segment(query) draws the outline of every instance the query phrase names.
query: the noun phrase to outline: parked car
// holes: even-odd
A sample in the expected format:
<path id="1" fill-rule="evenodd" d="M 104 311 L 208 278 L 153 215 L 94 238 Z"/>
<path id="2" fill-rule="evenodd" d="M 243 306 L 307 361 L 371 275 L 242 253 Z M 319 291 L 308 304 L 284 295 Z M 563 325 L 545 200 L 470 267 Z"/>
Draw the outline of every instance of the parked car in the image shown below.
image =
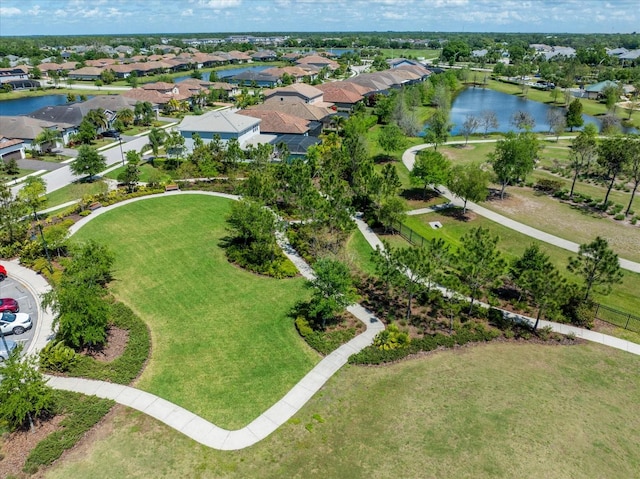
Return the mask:
<path id="1" fill-rule="evenodd" d="M 0 298 L 0 312 L 8 312 L 15 313 L 19 312 L 19 305 L 18 303 L 15 299 L 11 298 Z"/>
<path id="2" fill-rule="evenodd" d="M 4 341 L 0 340 L 0 362 L 1 362 L 7 359 L 13 350 L 15 350 L 17 346 L 16 342 L 11 340 L 5 339 Z M 5 348 L 5 341 L 6 343 L 7 348 Z"/>
<path id="3" fill-rule="evenodd" d="M 8 276 L 5 267 L 0 265 L 0 281 L 3 281 Z"/>
<path id="4" fill-rule="evenodd" d="M 32 327 L 32 321 L 30 315 L 26 313 L 13 313 L 5 312 L 0 315 L 0 328 L 4 334 L 12 334 L 19 335 L 24 333 L 24 332 Z"/>
<path id="5" fill-rule="evenodd" d="M 102 133 L 103 138 L 104 137 L 118 139 L 120 138 L 120 133 L 116 130 L 108 130 Z"/>

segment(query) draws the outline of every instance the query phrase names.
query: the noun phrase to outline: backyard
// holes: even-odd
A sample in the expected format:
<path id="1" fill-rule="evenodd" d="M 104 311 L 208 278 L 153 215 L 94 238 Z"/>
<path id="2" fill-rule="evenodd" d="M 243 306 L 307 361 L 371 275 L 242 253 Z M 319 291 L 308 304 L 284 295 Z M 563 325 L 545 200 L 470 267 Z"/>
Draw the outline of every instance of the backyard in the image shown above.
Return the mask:
<path id="1" fill-rule="evenodd" d="M 230 200 L 201 195 L 183 195 L 144 200 L 101 215 L 84 227 L 73 237 L 77 241 L 95 239 L 109 246 L 116 255 L 114 280 L 110 287 L 115 296 L 128 305 L 150 326 L 153 346 L 151 358 L 137 386 L 178 404 L 225 428 L 238 428 L 246 425 L 275 402 L 310 370 L 319 358 L 299 337 L 288 314 L 295 302 L 306 296 L 303 278 L 277 280 L 252 274 L 229 264 L 219 243 L 226 234 L 225 217 L 230 207 Z"/>
<path id="2" fill-rule="evenodd" d="M 49 479 L 91 477 L 95 479 L 119 477 L 270 478 L 387 477 L 422 478 L 426 477 L 477 478 L 552 477 L 557 479 L 580 477 L 634 477 L 640 466 L 640 449 L 637 441 L 640 419 L 629 407 L 640 402 L 640 358 L 618 350 L 590 344 L 563 347 L 530 344 L 496 343 L 433 353 L 414 360 L 373 368 L 348 366 L 339 372 L 298 414 L 264 441 L 242 451 L 222 452 L 206 448 L 142 414 L 120 407 L 79 446 L 44 475 Z"/>

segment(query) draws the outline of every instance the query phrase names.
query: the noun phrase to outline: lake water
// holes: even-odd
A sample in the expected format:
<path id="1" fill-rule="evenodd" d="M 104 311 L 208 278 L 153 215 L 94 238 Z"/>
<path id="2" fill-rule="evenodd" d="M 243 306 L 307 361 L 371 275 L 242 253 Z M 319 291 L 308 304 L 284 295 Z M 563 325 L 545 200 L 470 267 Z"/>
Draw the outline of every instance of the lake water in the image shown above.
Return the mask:
<path id="1" fill-rule="evenodd" d="M 532 131 L 541 132 L 549 132 L 549 125 L 547 119 L 547 113 L 550 108 L 558 109 L 564 112 L 564 108 L 553 107 L 546 104 L 521 98 L 517 96 L 482 88 L 467 88 L 456 97 L 452 105 L 450 120 L 454 125 L 451 131 L 452 136 L 459 134 L 467 115 L 479 116 L 482 111 L 491 109 L 496 114 L 499 123 L 498 128 L 488 130 L 492 132 L 504 132 L 517 129 L 510 122 L 513 114 L 518 111 L 525 111 L 535 119 L 535 126 Z M 601 122 L 594 117 L 583 115 L 586 124 L 593 123 L 599 128 Z"/>
<path id="2" fill-rule="evenodd" d="M 222 79 L 226 77 L 230 77 L 247 71 L 259 72 L 274 67 L 272 66 L 263 65 L 259 66 L 244 67 L 222 70 L 217 71 L 218 78 Z M 177 83 L 191 78 L 193 78 L 189 75 L 174 78 L 174 82 Z M 209 81 L 211 71 L 207 71 L 202 73 L 202 79 L 205 81 Z"/>
<path id="3" fill-rule="evenodd" d="M 0 101 L 0 115 L 4 116 L 25 115 L 44 107 L 62 105 L 67 103 L 67 96 L 58 94 L 56 95 L 49 95 L 34 97 L 28 97 L 16 99 Z M 91 96 L 86 97 L 91 99 Z"/>

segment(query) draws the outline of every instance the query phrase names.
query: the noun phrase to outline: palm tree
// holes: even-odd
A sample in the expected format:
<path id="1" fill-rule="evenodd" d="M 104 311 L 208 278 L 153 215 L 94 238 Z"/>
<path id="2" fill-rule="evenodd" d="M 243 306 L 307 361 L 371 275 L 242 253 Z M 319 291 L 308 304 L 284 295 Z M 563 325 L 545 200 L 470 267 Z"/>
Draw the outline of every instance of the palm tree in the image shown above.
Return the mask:
<path id="1" fill-rule="evenodd" d="M 128 126 L 132 124 L 135 118 L 134 111 L 128 108 L 125 108 L 117 112 L 117 119 L 118 119 L 126 126 Z"/>
<path id="2" fill-rule="evenodd" d="M 87 114 L 85 118 L 90 122 L 91 122 L 98 132 L 101 129 L 106 129 L 108 125 L 108 119 L 105 112 L 102 108 L 90 110 Z"/>
<path id="3" fill-rule="evenodd" d="M 153 107 L 150 102 L 144 101 L 146 102 L 136 102 L 134 109 L 135 121 L 143 125 L 150 125 L 153 120 Z"/>
<path id="4" fill-rule="evenodd" d="M 53 146 L 55 146 L 57 141 L 60 137 L 60 132 L 54 129 L 44 128 L 42 132 L 37 135 L 33 141 L 33 144 L 39 147 L 39 151 L 46 153 L 50 152 Z"/>

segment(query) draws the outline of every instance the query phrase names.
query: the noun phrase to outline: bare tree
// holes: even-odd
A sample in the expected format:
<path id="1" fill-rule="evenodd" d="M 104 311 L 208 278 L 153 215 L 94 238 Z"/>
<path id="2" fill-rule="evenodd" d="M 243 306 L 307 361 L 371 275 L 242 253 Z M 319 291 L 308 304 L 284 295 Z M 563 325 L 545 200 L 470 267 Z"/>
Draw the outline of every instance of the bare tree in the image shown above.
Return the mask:
<path id="1" fill-rule="evenodd" d="M 484 136 L 487 136 L 489 129 L 494 129 L 498 128 L 499 122 L 498 124 L 498 119 L 496 113 L 492 110 L 484 110 L 480 113 L 479 122 L 479 126 L 483 128 L 484 132 Z"/>
<path id="2" fill-rule="evenodd" d="M 547 121 L 549 124 L 549 133 L 554 132 L 556 135 L 556 142 L 558 141 L 559 135 L 565 131 L 567 124 L 566 118 L 564 113 L 559 109 L 554 108 L 550 108 L 547 112 Z"/>
<path id="3" fill-rule="evenodd" d="M 468 114 L 465 118 L 465 120 L 462 126 L 461 132 L 465 139 L 465 146 L 467 145 L 469 137 L 479 128 L 480 122 L 479 118 L 473 115 Z"/>
<path id="4" fill-rule="evenodd" d="M 532 130 L 535 126 L 535 119 L 527 112 L 521 110 L 517 110 L 512 116 L 510 122 L 515 127 L 520 130 Z"/>

